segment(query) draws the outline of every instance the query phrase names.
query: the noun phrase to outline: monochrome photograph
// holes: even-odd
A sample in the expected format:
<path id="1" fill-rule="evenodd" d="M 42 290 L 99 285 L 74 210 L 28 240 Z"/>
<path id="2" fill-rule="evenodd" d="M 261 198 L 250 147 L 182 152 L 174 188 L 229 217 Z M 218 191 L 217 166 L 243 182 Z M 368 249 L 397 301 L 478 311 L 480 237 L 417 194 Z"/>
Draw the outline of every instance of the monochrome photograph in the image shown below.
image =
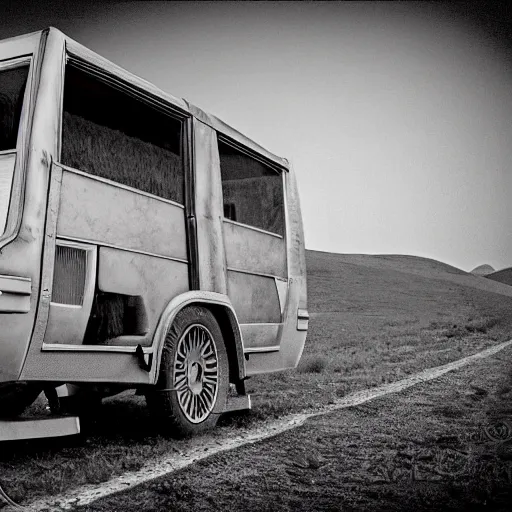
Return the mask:
<path id="1" fill-rule="evenodd" d="M 512 203 L 507 193 L 512 192 L 512 2 L 323 1 L 50 1 L 0 1 L 0 511 L 166 512 L 257 511 L 512 511 Z"/>

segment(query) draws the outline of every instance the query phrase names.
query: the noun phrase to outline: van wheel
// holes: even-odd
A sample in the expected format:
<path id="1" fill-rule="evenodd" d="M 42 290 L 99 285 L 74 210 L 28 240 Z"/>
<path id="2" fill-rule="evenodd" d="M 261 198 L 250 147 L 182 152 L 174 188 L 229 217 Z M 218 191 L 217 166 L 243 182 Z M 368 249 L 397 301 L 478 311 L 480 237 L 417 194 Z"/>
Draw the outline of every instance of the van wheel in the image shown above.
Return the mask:
<path id="1" fill-rule="evenodd" d="M 225 406 L 229 383 L 228 357 L 220 328 L 213 314 L 207 309 L 196 306 L 189 306 L 179 312 L 167 334 L 164 344 L 159 376 L 156 388 L 146 394 L 146 400 L 150 408 L 160 421 L 165 430 L 173 437 L 184 437 L 197 434 L 214 427 Z"/>

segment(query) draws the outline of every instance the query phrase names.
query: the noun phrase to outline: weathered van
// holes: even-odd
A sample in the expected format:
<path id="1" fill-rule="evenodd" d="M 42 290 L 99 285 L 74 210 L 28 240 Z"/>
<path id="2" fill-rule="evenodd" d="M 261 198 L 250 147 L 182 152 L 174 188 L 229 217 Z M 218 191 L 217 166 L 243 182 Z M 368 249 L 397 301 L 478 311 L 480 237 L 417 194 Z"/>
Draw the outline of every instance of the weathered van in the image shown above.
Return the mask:
<path id="1" fill-rule="evenodd" d="M 163 425 L 176 435 L 192 434 L 212 426 L 223 411 L 250 405 L 243 381 L 251 375 L 295 367 L 301 356 L 308 326 L 303 230 L 295 177 L 287 161 L 272 154 L 221 121 L 184 100 L 173 97 L 92 52 L 52 27 L 43 31 L 0 41 L 0 415 L 17 415 L 44 389 L 51 391 L 64 384 L 102 396 L 130 388 L 143 392 Z"/>

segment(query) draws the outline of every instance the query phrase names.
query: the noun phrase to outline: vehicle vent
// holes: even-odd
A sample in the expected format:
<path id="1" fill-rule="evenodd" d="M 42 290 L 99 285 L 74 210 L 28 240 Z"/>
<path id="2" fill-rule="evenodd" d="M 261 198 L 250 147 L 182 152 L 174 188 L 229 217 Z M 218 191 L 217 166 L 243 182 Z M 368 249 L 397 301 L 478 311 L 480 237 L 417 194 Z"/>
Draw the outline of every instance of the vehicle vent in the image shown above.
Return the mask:
<path id="1" fill-rule="evenodd" d="M 52 302 L 57 303 L 71 305 L 82 305 L 84 297 L 85 284 L 86 280 L 86 261 L 87 255 L 85 250 L 73 247 L 57 245 L 56 250 L 54 273 L 52 297 Z"/>

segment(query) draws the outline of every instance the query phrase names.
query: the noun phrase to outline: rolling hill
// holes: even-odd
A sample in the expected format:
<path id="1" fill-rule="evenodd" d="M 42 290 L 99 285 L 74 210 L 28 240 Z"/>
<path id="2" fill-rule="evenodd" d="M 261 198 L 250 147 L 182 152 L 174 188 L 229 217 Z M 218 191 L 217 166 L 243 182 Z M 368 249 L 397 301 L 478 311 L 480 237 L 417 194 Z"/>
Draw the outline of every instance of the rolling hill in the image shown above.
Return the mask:
<path id="1" fill-rule="evenodd" d="M 511 285 L 512 285 L 512 267 L 495 272 L 494 272 L 485 276 L 487 278 L 504 284 Z"/>
<path id="2" fill-rule="evenodd" d="M 351 270 L 360 272 L 362 280 L 373 286 L 373 292 L 380 287 L 381 279 L 393 272 L 399 272 L 401 277 L 397 283 L 395 293 L 408 288 L 418 282 L 413 276 L 453 283 L 462 286 L 512 297 L 512 288 L 500 282 L 470 273 L 436 260 L 420 257 L 405 255 L 377 255 L 328 253 L 319 251 L 307 250 L 306 254 L 308 281 L 308 293 L 310 297 L 317 292 L 322 292 L 316 280 L 317 276 L 329 275 L 345 280 L 345 287 L 339 289 L 345 289 L 353 283 L 353 278 Z M 430 291 L 430 284 L 428 288 L 430 293 L 441 292 L 447 284 L 445 283 Z M 381 291 L 391 295 L 391 289 Z M 351 298 L 347 295 L 347 299 Z"/>
<path id="3" fill-rule="evenodd" d="M 487 264 L 483 264 L 474 268 L 470 273 L 476 275 L 482 276 L 486 276 L 491 273 L 495 273 L 495 269 L 491 266 Z"/>

